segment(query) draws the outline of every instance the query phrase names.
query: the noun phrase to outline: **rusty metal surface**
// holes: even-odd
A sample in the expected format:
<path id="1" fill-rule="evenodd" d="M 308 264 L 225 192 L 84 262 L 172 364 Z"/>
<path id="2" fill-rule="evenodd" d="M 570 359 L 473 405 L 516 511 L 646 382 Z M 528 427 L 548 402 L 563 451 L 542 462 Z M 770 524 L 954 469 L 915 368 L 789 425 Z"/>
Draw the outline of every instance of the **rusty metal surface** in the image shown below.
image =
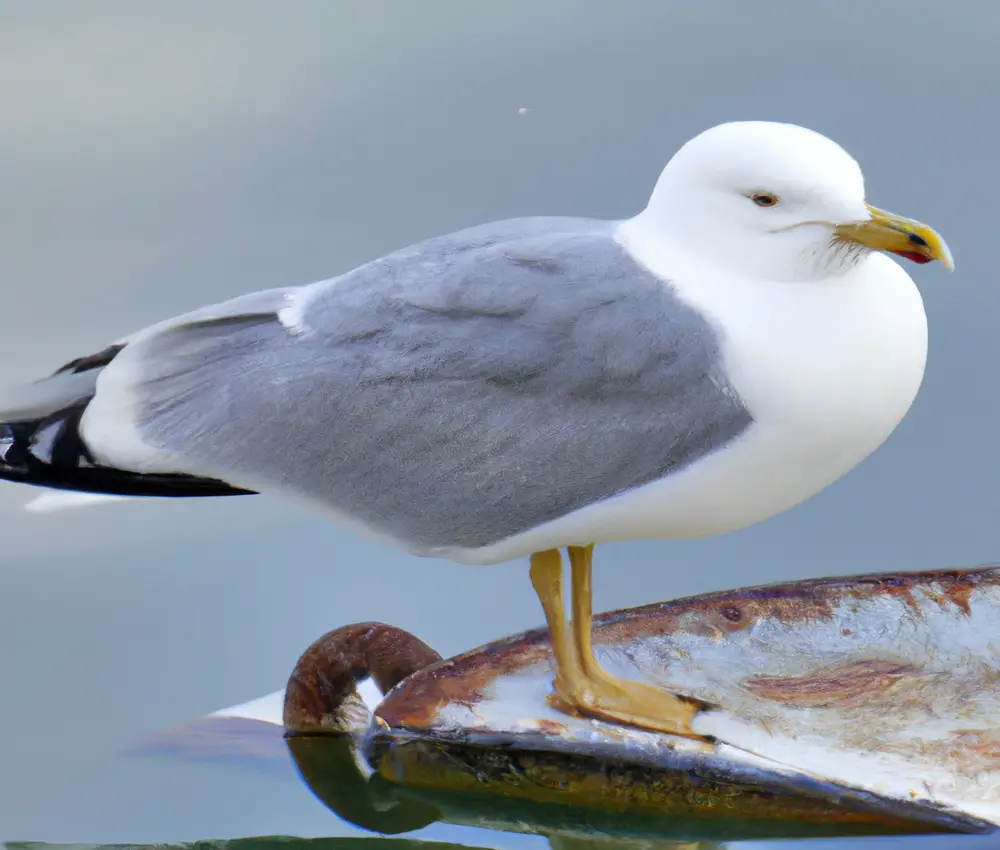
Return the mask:
<path id="1" fill-rule="evenodd" d="M 563 753 L 702 774 L 729 783 L 762 783 L 771 791 L 836 801 L 838 805 L 925 817 L 1000 824 L 1000 568 L 828 579 L 730 591 L 605 614 L 595 619 L 595 646 L 600 662 L 615 673 L 696 697 L 716 706 L 695 718 L 695 730 L 716 740 L 711 746 L 564 714 L 549 705 L 551 669 L 544 630 L 516 635 L 414 673 L 393 690 L 378 709 L 370 745 L 382 760 L 412 740 Z M 411 765 L 403 781 L 420 780 L 420 770 Z"/>

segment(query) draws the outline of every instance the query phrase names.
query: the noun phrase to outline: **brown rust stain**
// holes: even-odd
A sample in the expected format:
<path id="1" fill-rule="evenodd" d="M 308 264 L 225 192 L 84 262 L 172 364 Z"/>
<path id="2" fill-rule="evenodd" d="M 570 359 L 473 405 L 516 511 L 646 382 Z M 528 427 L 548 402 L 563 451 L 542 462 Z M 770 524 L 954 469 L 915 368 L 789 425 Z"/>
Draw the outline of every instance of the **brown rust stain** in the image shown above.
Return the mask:
<path id="1" fill-rule="evenodd" d="M 820 708 L 850 704 L 861 698 L 885 692 L 903 678 L 921 672 L 916 665 L 880 659 L 863 659 L 832 666 L 799 676 L 759 675 L 745 680 L 743 686 L 756 696 L 795 707 Z"/>
<path id="2" fill-rule="evenodd" d="M 595 643 L 623 643 L 633 639 L 682 631 L 709 634 L 746 630 L 759 620 L 774 619 L 788 625 L 829 620 L 844 602 L 866 602 L 880 597 L 899 600 L 918 616 L 920 609 L 917 592 L 941 603 L 944 599 L 964 614 L 970 614 L 970 599 L 981 589 L 1000 587 L 1000 569 L 992 566 L 970 569 L 894 573 L 828 578 L 736 589 L 609 612 L 595 618 Z"/>
<path id="3" fill-rule="evenodd" d="M 1000 791 L 995 784 L 995 778 L 1000 775 L 1000 731 L 989 729 L 979 729 L 957 728 L 940 737 L 922 738 L 918 737 L 907 737 L 904 741 L 892 735 L 878 740 L 876 747 L 880 752 L 897 754 L 908 761 L 918 773 L 920 763 L 933 766 L 933 770 L 943 770 L 952 774 L 956 782 L 968 783 L 983 800 L 1000 801 Z"/>
<path id="4" fill-rule="evenodd" d="M 921 609 L 914 595 L 912 586 L 905 584 L 890 584 L 885 587 L 886 594 L 891 597 L 895 598 L 904 603 L 914 616 L 918 617 L 921 616 Z"/>
<path id="5" fill-rule="evenodd" d="M 954 583 L 943 587 L 940 593 L 928 587 L 920 587 L 922 594 L 936 603 L 942 608 L 946 608 L 950 604 L 956 606 L 964 615 L 971 616 L 970 600 L 976 586 L 972 584 Z"/>
<path id="6" fill-rule="evenodd" d="M 684 633 L 721 638 L 727 634 L 747 631 L 760 621 L 774 618 L 785 623 L 831 619 L 834 607 L 824 599 L 795 594 L 780 593 L 770 597 L 756 597 L 753 593 L 736 590 L 727 593 L 685 599 L 606 614 L 595 618 L 595 643 L 612 644 L 626 643 L 634 639 L 654 635 Z"/>
<path id="7" fill-rule="evenodd" d="M 538 730 L 541 734 L 558 736 L 563 734 L 566 730 L 565 725 L 548 719 L 542 718 L 537 721 L 537 726 Z"/>
<path id="8" fill-rule="evenodd" d="M 957 729 L 952 732 L 952 744 L 966 758 L 973 755 L 985 760 L 994 764 L 994 769 L 1000 769 L 1000 731 L 989 729 Z"/>
<path id="9" fill-rule="evenodd" d="M 393 727 L 423 727 L 433 722 L 442 706 L 455 703 L 474 707 L 493 680 L 546 659 L 550 652 L 546 639 L 546 629 L 536 629 L 470 651 L 422 670 L 409 677 L 403 686 L 392 693 L 377 710 L 376 714 Z"/>
<path id="10" fill-rule="evenodd" d="M 722 606 L 719 612 L 723 620 L 727 623 L 731 624 L 731 628 L 736 629 L 742 629 L 747 627 L 746 623 L 747 619 L 741 606 L 733 604 Z"/>
<path id="11" fill-rule="evenodd" d="M 972 585 L 962 584 L 956 584 L 949 587 L 945 592 L 948 598 L 967 616 L 971 616 L 970 600 L 973 590 Z"/>

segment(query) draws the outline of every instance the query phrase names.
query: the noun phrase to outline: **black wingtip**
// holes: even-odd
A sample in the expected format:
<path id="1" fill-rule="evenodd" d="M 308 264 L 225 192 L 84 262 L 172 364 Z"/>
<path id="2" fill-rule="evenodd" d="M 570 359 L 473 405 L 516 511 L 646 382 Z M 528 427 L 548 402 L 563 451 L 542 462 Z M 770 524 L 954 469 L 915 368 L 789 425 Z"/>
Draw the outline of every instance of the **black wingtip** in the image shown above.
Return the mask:
<path id="1" fill-rule="evenodd" d="M 43 423 L 35 422 L 0 424 L 0 479 L 46 488 L 135 497 L 179 498 L 254 495 L 256 491 L 235 487 L 218 479 L 171 473 L 139 473 L 96 464 L 78 434 L 77 427 L 83 406 L 79 410 L 65 411 L 48 460 L 37 457 L 31 451 L 31 439 Z"/>

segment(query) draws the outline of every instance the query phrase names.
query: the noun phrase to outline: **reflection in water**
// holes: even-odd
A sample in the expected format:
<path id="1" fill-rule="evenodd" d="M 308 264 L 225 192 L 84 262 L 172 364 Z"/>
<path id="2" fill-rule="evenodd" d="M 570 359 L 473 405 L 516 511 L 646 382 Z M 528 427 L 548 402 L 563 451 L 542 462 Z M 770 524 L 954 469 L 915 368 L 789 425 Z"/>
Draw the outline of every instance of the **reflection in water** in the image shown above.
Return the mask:
<path id="1" fill-rule="evenodd" d="M 374 850 L 479 850 L 473 845 L 433 841 L 417 841 L 402 839 L 385 839 L 331 838 L 305 839 L 278 837 L 261 837 L 226 840 L 207 840 L 197 842 L 198 850 L 363 850 L 367 848 Z M 563 835 L 549 837 L 549 845 L 554 850 L 722 850 L 729 845 L 713 842 L 694 842 L 663 840 L 635 840 L 588 838 Z M 38 842 L 8 842 L 3 845 L 8 850 L 187 850 L 191 845 L 93 844 L 49 844 Z"/>
<path id="2" fill-rule="evenodd" d="M 405 785 L 359 767 L 355 741 L 348 736 L 322 738 L 288 738 L 288 746 L 304 781 L 322 802 L 343 819 L 374 832 L 397 834 L 441 823 L 583 841 L 602 836 L 609 839 L 649 842 L 651 846 L 672 846 L 677 842 L 755 839 L 913 833 L 919 831 L 919 825 L 864 819 L 824 822 L 817 818 L 768 817 L 765 813 L 721 816 L 682 814 L 670 806 L 648 805 L 661 800 L 653 771 L 644 775 L 610 763 L 571 764 L 568 759 L 553 757 L 544 761 L 545 786 L 534 785 L 540 774 L 522 771 L 523 763 L 516 752 L 438 749 L 439 787 Z M 563 782 L 579 780 L 583 768 L 606 784 L 608 791 L 623 781 L 634 782 L 636 790 L 648 789 L 650 796 L 646 806 L 628 808 L 590 799 L 554 801 L 548 791 Z M 479 771 L 476 775 L 482 790 L 453 790 L 455 775 Z"/>
<path id="3" fill-rule="evenodd" d="M 3 843 L 4 850 L 195 850 L 317 850 L 487 850 L 487 846 L 479 843 L 461 843 L 390 838 L 318 838 L 308 839 L 280 836 L 263 836 L 226 840 L 204 840 L 191 844 L 108 844 L 86 843 L 61 844 L 16 841 Z M 584 836 L 567 834 L 547 836 L 547 845 L 554 850 L 752 850 L 764 850 L 763 844 L 705 840 L 687 841 L 683 840 Z M 997 845 L 990 840 L 969 838 L 956 845 L 953 839 L 941 839 L 930 837 L 908 837 L 904 846 L 909 850 L 994 850 Z M 884 840 L 859 841 L 848 846 L 826 842 L 815 846 L 810 842 L 782 842 L 780 850 L 881 850 L 886 847 Z"/>

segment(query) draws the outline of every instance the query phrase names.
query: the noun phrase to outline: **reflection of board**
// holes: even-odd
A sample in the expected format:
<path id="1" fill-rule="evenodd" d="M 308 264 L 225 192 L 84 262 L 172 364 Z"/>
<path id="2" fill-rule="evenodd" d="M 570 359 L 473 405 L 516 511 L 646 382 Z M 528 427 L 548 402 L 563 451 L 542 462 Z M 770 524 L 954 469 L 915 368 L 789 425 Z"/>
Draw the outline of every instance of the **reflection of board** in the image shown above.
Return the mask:
<path id="1" fill-rule="evenodd" d="M 235 716 L 209 716 L 195 721 L 167 729 L 145 738 L 129 747 L 124 754 L 129 756 L 160 757 L 190 761 L 229 764 L 281 775 L 294 776 L 294 770 L 284 739 L 284 727 L 266 721 Z"/>
<path id="2" fill-rule="evenodd" d="M 754 785 L 718 787 L 707 781 L 686 784 L 676 773 L 563 754 L 410 741 L 394 752 L 395 757 L 381 763 L 381 771 L 363 781 L 352 767 L 343 739 L 292 737 L 288 743 L 305 782 L 331 810 L 358 826 L 394 834 L 436 822 L 576 838 L 598 834 L 606 840 L 625 838 L 655 840 L 655 847 L 673 847 L 672 841 L 714 841 L 741 839 L 893 834 L 948 830 L 915 820 L 867 814 L 817 800 L 776 796 Z M 693 809 L 687 804 L 696 785 L 715 809 Z M 628 850 L 612 841 L 607 849 Z"/>
<path id="3" fill-rule="evenodd" d="M 1 846 L 6 850 L 191 850 L 192 846 L 217 850 L 477 850 L 465 845 L 443 842 L 403 839 L 399 838 L 381 841 L 368 838 L 344 837 L 303 838 L 283 836 L 255 836 L 253 837 L 226 839 L 209 838 L 196 842 L 157 843 L 153 844 L 124 843 L 120 844 L 70 843 L 65 844 L 27 841 L 4 842 Z M 717 850 L 713 847 L 683 847 L 676 850 Z"/>
<path id="4" fill-rule="evenodd" d="M 370 766 L 412 790 L 498 793 L 538 803 L 583 804 L 591 808 L 672 811 L 676 814 L 855 822 L 876 818 L 976 831 L 1000 820 L 1000 569 L 819 580 L 719 593 L 610 613 L 596 619 L 594 642 L 600 661 L 612 672 L 697 697 L 715 706 L 696 717 L 695 730 L 714 739 L 712 746 L 564 714 L 549 704 L 551 669 L 544 630 L 510 637 L 440 663 L 424 663 L 387 679 L 392 689 L 371 720 L 355 697 L 332 699 L 331 693 L 354 690 L 351 676 L 367 670 L 376 678 L 420 641 L 402 631 L 372 623 L 343 628 L 326 635 L 304 654 L 289 682 L 290 726 L 301 729 L 327 727 L 353 703 L 349 724 Z M 280 749 L 282 691 L 172 733 L 174 752 L 250 754 L 274 762 L 280 757 L 257 740 L 268 728 L 273 750 Z"/>

